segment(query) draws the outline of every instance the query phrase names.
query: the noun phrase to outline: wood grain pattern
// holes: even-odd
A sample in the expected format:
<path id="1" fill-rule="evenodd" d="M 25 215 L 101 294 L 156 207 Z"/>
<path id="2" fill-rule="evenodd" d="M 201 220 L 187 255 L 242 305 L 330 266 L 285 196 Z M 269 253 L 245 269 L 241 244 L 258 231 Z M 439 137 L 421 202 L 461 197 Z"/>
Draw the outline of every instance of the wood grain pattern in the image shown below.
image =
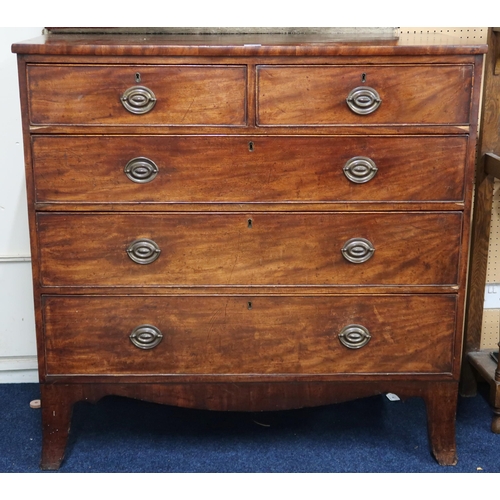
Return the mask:
<path id="1" fill-rule="evenodd" d="M 440 465 L 456 465 L 457 461 L 457 454 L 455 438 L 456 411 L 458 399 L 458 383 L 455 381 L 450 382 L 437 385 L 433 391 L 429 393 L 425 399 L 427 415 L 429 440 L 433 454 Z"/>
<path id="2" fill-rule="evenodd" d="M 456 412 L 456 382 L 427 382 L 419 380 L 369 380 L 362 384 L 345 381 L 341 383 L 306 383 L 294 382 L 266 384 L 249 382 L 245 383 L 179 384 L 160 383 L 140 384 L 103 383 L 97 384 L 45 384 L 41 388 L 44 422 L 44 434 L 41 465 L 41 469 L 54 470 L 59 468 L 63 459 L 70 426 L 71 410 L 76 401 L 96 402 L 100 399 L 111 394 L 164 404 L 223 411 L 234 409 L 241 411 L 272 411 L 330 404 L 390 392 L 397 393 L 401 398 L 422 397 L 435 418 L 428 421 L 430 451 L 441 465 L 453 465 L 456 461 L 456 446 L 454 436 L 454 419 Z"/>
<path id="3" fill-rule="evenodd" d="M 401 125 L 390 124 L 373 126 L 368 124 L 361 124 L 357 125 L 349 124 L 338 125 L 336 124 L 315 126 L 311 125 L 295 126 L 269 126 L 262 127 L 249 122 L 246 126 L 232 126 L 224 127 L 222 135 L 220 125 L 177 125 L 173 126 L 159 124 L 152 126 L 146 124 L 125 126 L 121 125 L 91 125 L 81 124 L 68 126 L 63 124 L 30 125 L 29 129 L 31 136 L 42 135 L 63 135 L 68 133 L 68 128 L 74 135 L 120 135 L 129 134 L 149 136 L 184 135 L 190 134 L 235 136 L 246 135 L 267 135 L 271 132 L 273 136 L 288 136 L 292 134 L 299 136 L 329 136 L 333 134 L 347 136 L 367 136 L 376 135 L 397 137 L 401 135 L 419 135 L 426 136 L 431 135 L 442 136 L 470 134 L 472 130 L 471 125 L 450 124 L 438 125 L 410 124 L 401 129 Z M 249 109 L 249 118 L 253 111 Z"/>
<path id="4" fill-rule="evenodd" d="M 484 89 L 483 114 L 482 116 L 483 122 L 481 130 L 481 141 L 480 145 L 482 154 L 487 153 L 495 153 L 500 156 L 500 74 L 498 71 L 498 60 L 500 52 L 500 32 L 490 29 L 488 41 L 489 48 L 489 52 L 486 58 L 485 68 Z"/>
<path id="5" fill-rule="evenodd" d="M 466 345 L 466 352 L 479 350 L 482 321 L 482 314 L 484 299 L 484 289 L 486 278 L 491 215 L 491 208 L 493 196 L 494 179 L 485 172 L 485 153 L 492 153 L 500 154 L 500 75 L 494 75 L 495 66 L 494 55 L 500 42 L 499 37 L 494 35 L 490 29 L 488 37 L 490 49 L 485 61 L 485 72 L 480 133 L 477 158 L 476 190 L 473 225 L 473 234 L 471 250 L 471 259 L 470 282 L 468 290 L 468 303 Z"/>
<path id="6" fill-rule="evenodd" d="M 500 154 L 500 75 L 495 73 L 495 54 L 500 48 L 500 37 L 489 28 L 488 41 L 490 50 L 485 59 L 483 99 L 481 115 L 480 136 L 478 140 L 477 161 L 472 229 L 471 253 L 467 297 L 467 304 L 464 346 L 464 361 L 461 379 L 461 393 L 469 396 L 475 394 L 477 389 L 475 377 L 470 368 L 467 358 L 468 353 L 479 350 L 480 346 L 484 301 L 485 286 L 487 271 L 492 202 L 493 198 L 494 178 L 485 171 L 485 153 L 492 153 Z"/>
<path id="7" fill-rule="evenodd" d="M 474 151 L 484 46 L 457 40 L 452 44 L 406 45 L 397 40 L 341 40 L 328 38 L 244 37 L 50 36 L 12 46 L 18 54 L 32 247 L 43 426 L 42 468 L 58 469 L 64 453 L 73 402 L 116 394 L 186 407 L 246 411 L 274 410 L 324 404 L 390 391 L 404 397 L 423 397 L 427 404 L 430 447 L 439 463 L 449 465 L 456 461 L 454 424 L 461 344 Z M 139 83 L 152 89 L 159 100 L 151 112 L 138 116 L 127 113 L 119 100 L 124 90 Z M 373 115 L 355 116 L 344 102 L 349 90 L 360 85 L 375 87 L 383 103 Z M 351 156 L 372 156 L 379 169 L 374 179 L 364 185 L 349 185 L 341 169 Z M 123 167 L 132 157 L 151 156 L 161 169 L 152 184 L 136 185 L 124 177 Z M 132 328 L 145 323 L 157 323 L 165 337 L 151 352 L 137 348 L 128 340 Z M 130 243 L 140 238 L 154 239 L 162 249 L 159 259 L 148 265 L 135 264 L 125 253 Z M 368 238 L 375 247 L 374 257 L 362 264 L 347 263 L 340 253 L 345 241 L 355 237 Z M 349 350 L 338 342 L 339 327 L 364 322 L 373 337 L 361 350 Z"/>
<path id="8" fill-rule="evenodd" d="M 406 56 L 482 54 L 488 49 L 486 44 L 454 37 L 444 42 L 443 37 L 430 43 L 406 44 L 396 38 L 379 39 L 371 37 L 364 39 L 348 37 L 323 36 L 319 34 L 311 36 L 297 35 L 230 35 L 218 36 L 190 35 L 186 36 L 158 35 L 104 35 L 45 35 L 25 42 L 13 44 L 12 49 L 15 53 L 48 55 L 109 56 L 138 56 L 142 57 L 161 56 L 225 56 L 229 53 L 234 56 L 271 56 L 304 57 L 327 56 Z"/>
<path id="9" fill-rule="evenodd" d="M 258 66 L 258 125 L 303 125 L 364 124 L 468 124 L 471 101 L 472 65 L 442 66 L 437 65 L 379 66 L 316 67 L 306 66 Z M 361 116 L 351 111 L 345 102 L 351 90 L 361 86 L 373 87 L 379 94 L 382 102 L 379 108 L 369 115 Z"/>
<path id="10" fill-rule="evenodd" d="M 462 201 L 464 194 L 464 169 L 467 147 L 467 137 L 447 137 L 417 136 L 403 137 L 396 141 L 392 138 L 372 136 L 339 137 L 185 136 L 136 137 L 132 136 L 38 136 L 33 138 L 34 168 L 37 201 L 45 203 L 56 202 L 113 203 L 148 202 L 163 203 L 243 203 L 367 201 Z M 356 156 L 368 157 L 377 164 L 378 172 L 370 182 L 354 184 L 344 175 L 343 168 L 347 161 Z M 123 170 L 129 161 L 138 157 L 147 157 L 158 166 L 159 174 L 148 184 L 137 184 L 127 178 Z"/>
<path id="11" fill-rule="evenodd" d="M 298 214 L 127 214 L 123 215 L 67 214 L 39 214 L 37 219 L 40 243 L 41 281 L 43 285 L 78 286 L 93 286 L 213 285 L 355 285 L 456 284 L 462 221 L 461 212 L 444 213 Z M 161 250 L 160 258 L 148 265 L 135 264 L 128 256 L 126 250 L 131 243 L 141 238 L 154 240 Z M 342 256 L 341 249 L 350 238 L 366 238 L 375 248 L 373 258 L 361 264 L 352 264 Z M 248 219 L 252 219 L 252 228 L 248 227 Z"/>
<path id="12" fill-rule="evenodd" d="M 48 374 L 220 374 L 296 373 L 301 374 L 356 373 L 450 372 L 452 367 L 450 345 L 455 325 L 456 296 L 452 295 L 433 296 L 409 296 L 392 297 L 197 297 L 46 297 L 44 303 L 46 350 L 46 366 Z M 159 345 L 149 350 L 139 349 L 130 342 L 129 336 L 133 329 L 142 324 L 154 324 L 165 336 Z M 372 337 L 367 345 L 359 349 L 349 349 L 340 343 L 338 336 L 342 328 L 351 324 L 361 324 L 369 330 Z"/>
<path id="13" fill-rule="evenodd" d="M 246 121 L 246 67 L 240 65 L 224 66 L 138 66 L 28 65 L 28 82 L 30 98 L 30 120 L 32 124 L 91 124 L 107 125 L 114 124 L 127 125 L 154 124 L 171 125 L 244 125 Z M 145 86 L 154 92 L 157 102 L 152 110 L 142 115 L 135 115 L 125 109 L 120 100 L 125 90 L 138 85 Z M 139 84 L 136 80 L 136 72 L 142 77 Z"/>

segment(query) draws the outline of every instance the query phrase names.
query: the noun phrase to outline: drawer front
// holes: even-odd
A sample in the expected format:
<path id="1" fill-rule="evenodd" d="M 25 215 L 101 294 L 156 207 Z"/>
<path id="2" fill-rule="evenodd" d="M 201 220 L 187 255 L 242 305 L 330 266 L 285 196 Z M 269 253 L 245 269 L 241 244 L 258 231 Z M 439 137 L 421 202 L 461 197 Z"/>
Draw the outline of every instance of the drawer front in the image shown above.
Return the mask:
<path id="1" fill-rule="evenodd" d="M 37 202 L 111 203 L 128 202 L 189 202 L 193 203 L 228 202 L 240 203 L 247 202 L 414 201 L 459 201 L 463 199 L 464 167 L 466 160 L 467 141 L 466 137 L 287 137 L 250 137 L 162 136 L 158 137 L 106 136 L 75 137 L 39 136 L 32 139 Z"/>
<path id="2" fill-rule="evenodd" d="M 28 65 L 28 89 L 30 101 L 30 120 L 32 124 L 138 125 L 244 125 L 246 121 L 246 66 L 130 66 Z M 145 111 L 152 105 L 152 109 Z"/>
<path id="3" fill-rule="evenodd" d="M 358 124 L 464 124 L 469 123 L 473 67 L 469 65 L 331 66 L 264 66 L 258 66 L 258 125 L 313 125 Z M 356 111 L 351 110 L 347 102 L 349 96 Z M 367 114 L 360 114 L 372 109 L 377 108 Z"/>
<path id="4" fill-rule="evenodd" d="M 37 214 L 42 284 L 50 286 L 70 286 L 237 285 L 399 285 L 456 284 L 460 245 L 462 214 L 458 212 L 403 213 L 251 214 Z"/>
<path id="5" fill-rule="evenodd" d="M 44 297 L 46 353 L 47 374 L 271 374 L 275 373 L 320 374 L 353 373 L 434 373 L 451 371 L 453 338 L 455 325 L 456 297 L 451 295 L 376 297 L 371 296 L 327 297 L 201 297 L 197 296 L 165 297 Z M 357 324 L 365 329 L 360 336 L 345 328 Z"/>

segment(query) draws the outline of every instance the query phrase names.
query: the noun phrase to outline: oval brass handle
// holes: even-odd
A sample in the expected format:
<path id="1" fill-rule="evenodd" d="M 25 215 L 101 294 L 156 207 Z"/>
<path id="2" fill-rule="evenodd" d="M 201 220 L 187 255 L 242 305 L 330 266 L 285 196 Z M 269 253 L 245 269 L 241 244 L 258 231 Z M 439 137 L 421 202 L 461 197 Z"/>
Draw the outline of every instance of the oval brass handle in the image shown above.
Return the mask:
<path id="1" fill-rule="evenodd" d="M 374 161 L 367 157 L 354 157 L 348 160 L 343 169 L 345 175 L 351 182 L 360 184 L 365 183 L 374 178 L 378 170 L 378 169 Z"/>
<path id="2" fill-rule="evenodd" d="M 344 258 L 350 262 L 358 264 L 358 263 L 362 263 L 367 261 L 373 256 L 375 249 L 370 241 L 366 239 L 362 238 L 352 238 L 345 243 L 341 251 Z"/>
<path id="3" fill-rule="evenodd" d="M 375 111 L 380 105 L 382 101 L 376 90 L 370 87 L 357 87 L 350 92 L 346 100 L 347 104 L 352 111 L 360 115 L 366 115 Z"/>
<path id="4" fill-rule="evenodd" d="M 352 324 L 343 328 L 339 334 L 338 338 L 342 344 L 350 349 L 358 349 L 366 345 L 371 339 L 371 335 L 367 328 L 361 325 L 356 324 Z"/>
<path id="5" fill-rule="evenodd" d="M 157 346 L 163 339 L 163 335 L 161 331 L 156 327 L 148 324 L 144 324 L 137 327 L 133 330 L 129 337 L 131 342 L 137 347 L 141 349 L 151 349 Z"/>
<path id="6" fill-rule="evenodd" d="M 143 86 L 135 86 L 126 90 L 121 97 L 122 104 L 126 110 L 134 114 L 144 114 L 152 110 L 156 103 L 156 98 L 153 91 Z"/>
<path id="7" fill-rule="evenodd" d="M 157 175 L 159 170 L 156 164 L 151 160 L 147 158 L 143 157 L 138 157 L 129 161 L 125 167 L 124 172 L 129 179 L 134 182 L 139 183 L 147 183 L 152 181 Z"/>
<path id="8" fill-rule="evenodd" d="M 149 264 L 157 260 L 161 252 L 160 248 L 154 241 L 147 239 L 140 239 L 133 242 L 129 245 L 127 249 L 127 253 L 130 259 L 135 262 L 139 264 Z"/>

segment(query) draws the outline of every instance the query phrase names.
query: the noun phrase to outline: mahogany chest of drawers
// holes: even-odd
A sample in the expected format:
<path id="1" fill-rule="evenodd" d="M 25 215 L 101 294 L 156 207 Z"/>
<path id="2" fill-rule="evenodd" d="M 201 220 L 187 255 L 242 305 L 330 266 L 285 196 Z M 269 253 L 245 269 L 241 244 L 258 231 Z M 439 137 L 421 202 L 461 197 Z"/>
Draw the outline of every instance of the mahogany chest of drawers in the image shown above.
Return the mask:
<path id="1" fill-rule="evenodd" d="M 406 45 L 395 40 L 346 42 L 293 36 L 187 36 L 51 35 L 12 46 L 18 57 L 24 133 L 43 422 L 42 469 L 59 468 L 64 452 L 73 403 L 114 394 L 187 407 L 221 410 L 277 410 L 327 404 L 386 392 L 423 397 L 427 405 L 430 448 L 440 464 L 456 463 L 455 416 L 460 367 L 476 133 L 484 45 Z"/>

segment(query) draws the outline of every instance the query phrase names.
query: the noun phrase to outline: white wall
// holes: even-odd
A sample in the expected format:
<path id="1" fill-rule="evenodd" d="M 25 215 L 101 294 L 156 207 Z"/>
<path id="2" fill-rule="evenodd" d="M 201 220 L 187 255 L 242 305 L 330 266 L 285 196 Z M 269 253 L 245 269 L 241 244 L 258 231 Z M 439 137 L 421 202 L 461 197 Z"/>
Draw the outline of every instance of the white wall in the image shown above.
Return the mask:
<path id="1" fill-rule="evenodd" d="M 0 116 L 0 302 L 0 383 L 38 382 L 36 367 L 36 347 L 30 261 L 29 237 L 27 215 L 22 137 L 16 55 L 10 52 L 12 43 L 39 36 L 43 30 L 40 26 L 32 28 L 0 28 L 0 89 L 2 97 L 2 108 Z"/>

